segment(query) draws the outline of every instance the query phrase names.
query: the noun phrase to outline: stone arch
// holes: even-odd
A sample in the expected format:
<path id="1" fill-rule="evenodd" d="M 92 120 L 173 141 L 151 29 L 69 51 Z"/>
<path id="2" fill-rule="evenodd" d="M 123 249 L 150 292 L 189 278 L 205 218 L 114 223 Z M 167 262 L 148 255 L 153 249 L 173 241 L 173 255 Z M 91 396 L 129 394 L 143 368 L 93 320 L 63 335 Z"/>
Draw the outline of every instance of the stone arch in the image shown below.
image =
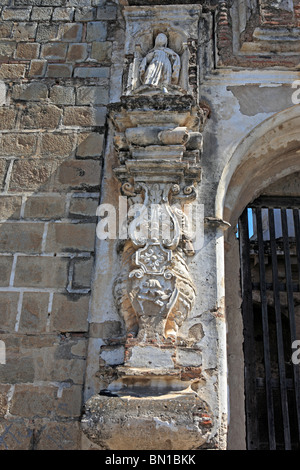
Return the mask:
<path id="1" fill-rule="evenodd" d="M 239 216 L 244 208 L 261 193 L 263 189 L 279 179 L 292 173 L 300 170 L 300 107 L 296 105 L 272 116 L 252 130 L 237 147 L 223 170 L 218 187 L 215 206 L 217 216 L 235 225 Z"/>
<path id="2" fill-rule="evenodd" d="M 230 223 L 230 227 L 225 233 L 225 286 L 227 337 L 227 353 L 229 405 L 228 449 L 241 449 L 246 447 L 246 436 L 244 406 L 244 366 L 243 343 L 243 325 L 241 313 L 240 272 L 239 243 L 235 233 L 238 219 L 246 206 L 266 190 L 269 186 L 287 176 L 300 171 L 300 137 L 299 133 L 300 119 L 300 107 L 296 105 L 272 116 L 253 129 L 240 143 L 225 166 L 218 186 L 215 203 L 216 216 Z"/>

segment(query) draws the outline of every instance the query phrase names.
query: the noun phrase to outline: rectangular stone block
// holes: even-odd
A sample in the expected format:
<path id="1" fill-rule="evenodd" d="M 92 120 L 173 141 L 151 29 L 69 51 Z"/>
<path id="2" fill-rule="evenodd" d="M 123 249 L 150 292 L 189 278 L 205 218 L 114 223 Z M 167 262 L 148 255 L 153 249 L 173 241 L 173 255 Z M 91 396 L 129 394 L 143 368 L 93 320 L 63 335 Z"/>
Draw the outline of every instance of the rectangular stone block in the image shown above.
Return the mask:
<path id="1" fill-rule="evenodd" d="M 67 57 L 67 61 L 70 62 L 82 62 L 86 60 L 88 56 L 88 49 L 87 44 L 83 43 L 77 43 L 73 44 L 70 44 L 69 47 Z"/>
<path id="2" fill-rule="evenodd" d="M 37 59 L 39 55 L 40 45 L 37 43 L 32 43 L 20 42 L 17 47 L 15 56 L 17 59 L 28 60 Z"/>
<path id="3" fill-rule="evenodd" d="M 1 330 L 2 332 L 11 333 L 15 333 L 15 326 L 18 309 L 19 293 L 13 292 L 0 292 L 0 318 Z M 4 257 L 0 257 L 0 273 L 3 271 L 1 266 L 1 262 Z M 6 355 L 7 357 L 7 350 Z"/>
<path id="4" fill-rule="evenodd" d="M 32 82 L 28 84 L 19 84 L 14 86 L 12 94 L 13 99 L 17 100 L 26 101 L 39 101 L 48 97 L 48 88 L 46 84 L 38 82 Z"/>
<path id="5" fill-rule="evenodd" d="M 11 256 L 0 256 L 0 285 L 1 287 L 5 287 L 9 285 L 13 261 L 13 257 Z"/>
<path id="6" fill-rule="evenodd" d="M 74 269 L 72 282 L 72 286 L 74 289 L 89 288 L 90 288 L 91 284 L 92 277 L 93 271 L 93 266 L 94 260 L 92 256 L 91 258 L 87 259 L 79 259 L 75 261 L 74 265 Z"/>
<path id="7" fill-rule="evenodd" d="M 0 252 L 11 252 L 32 253 L 36 253 L 40 252 L 44 227 L 44 223 L 38 223 L 30 224 L 32 223 L 10 222 L 5 222 L 0 225 L 1 232 L 0 245 Z"/>
<path id="8" fill-rule="evenodd" d="M 76 224 L 68 223 L 49 223 L 46 245 L 46 252 L 63 252 L 90 251 L 94 251 L 94 247 L 96 228 L 95 224 L 91 223 L 80 223 Z"/>
<path id="9" fill-rule="evenodd" d="M 109 98 L 108 83 L 101 86 L 82 86 L 77 89 L 77 95 L 76 104 L 80 106 L 81 105 L 103 105 L 108 104 Z"/>
<path id="10" fill-rule="evenodd" d="M 69 258 L 44 257 L 20 256 L 17 261 L 14 286 L 19 287 L 27 287 L 50 288 L 62 288 L 67 285 L 67 277 Z"/>
<path id="11" fill-rule="evenodd" d="M 42 128 L 47 129 L 53 129 L 57 128 L 61 118 L 62 114 L 62 110 L 55 105 L 47 104 L 29 104 L 24 110 L 20 120 L 21 127 L 31 129 L 38 129 Z"/>
<path id="12" fill-rule="evenodd" d="M 89 42 L 98 41 L 102 41 L 106 40 L 107 34 L 107 23 L 104 21 L 93 21 L 95 22 L 90 22 L 87 24 L 86 41 Z"/>
<path id="13" fill-rule="evenodd" d="M 65 108 L 64 113 L 63 124 L 66 126 L 78 126 L 82 127 L 99 126 L 104 126 L 106 120 L 107 108 L 105 107 L 75 106 Z"/>
<path id="14" fill-rule="evenodd" d="M 56 413 L 58 416 L 72 418 L 79 418 L 81 414 L 82 400 L 82 385 L 73 385 L 70 387 L 63 389 L 61 397 L 57 400 Z"/>
<path id="15" fill-rule="evenodd" d="M 37 59 L 35 60 L 31 60 L 30 65 L 29 71 L 28 73 L 29 77 L 33 77 L 35 78 L 42 77 L 45 75 L 47 66 L 47 61 L 45 60 L 41 60 Z"/>
<path id="16" fill-rule="evenodd" d="M 51 176 L 57 167 L 57 163 L 52 160 L 42 159 L 21 159 L 15 161 L 13 166 L 11 178 L 10 177 L 9 191 L 47 191 L 51 186 Z"/>
<path id="17" fill-rule="evenodd" d="M 24 134 L 18 133 L 20 134 L 2 134 L 0 142 L 0 155 L 6 156 L 23 157 L 28 157 L 34 155 L 36 151 L 37 137 L 35 134 Z"/>
<path id="18" fill-rule="evenodd" d="M 24 218 L 34 218 L 46 220 L 54 219 L 58 219 L 64 216 L 65 210 L 65 196 L 57 194 L 58 195 L 36 196 L 31 196 L 26 200 L 24 212 Z M 0 201 L 1 204 L 1 198 Z"/>
<path id="19" fill-rule="evenodd" d="M 75 11 L 75 21 L 82 22 L 91 21 L 95 19 L 96 13 L 96 8 L 92 7 L 85 7 L 81 8 L 77 8 Z"/>
<path id="20" fill-rule="evenodd" d="M 13 42 L 9 42 L 5 41 L 7 42 L 0 43 L 0 60 L 4 62 L 9 60 L 13 57 L 16 46 L 17 45 Z"/>
<path id="21" fill-rule="evenodd" d="M 0 384 L 0 418 L 2 418 L 6 415 L 8 408 L 8 403 L 9 403 L 8 399 L 8 395 L 10 388 L 10 386 L 8 385 Z M 0 437 L 2 434 L 3 433 L 0 433 Z M 1 450 L 1 446 L 0 448 Z"/>
<path id="22" fill-rule="evenodd" d="M 62 294 L 54 294 L 51 318 L 51 325 L 53 330 L 63 332 L 86 332 L 88 328 L 88 322 L 89 296 L 85 295 L 76 295 L 71 296 Z"/>
<path id="23" fill-rule="evenodd" d="M 97 62 L 102 63 L 106 63 L 110 61 L 111 60 L 112 48 L 112 42 L 106 41 L 100 42 L 96 42 L 96 41 L 92 43 L 91 56 L 91 58 L 96 60 Z"/>
<path id="24" fill-rule="evenodd" d="M 99 202 L 99 198 L 85 197 L 73 197 L 70 202 L 69 217 L 74 218 L 79 218 L 94 217 L 96 216 L 96 212 Z"/>
<path id="25" fill-rule="evenodd" d="M 10 107 L 3 107 L 1 108 L 0 109 L 0 130 L 13 129 L 14 129 L 16 121 L 16 110 Z"/>
<path id="26" fill-rule="evenodd" d="M 36 450 L 78 450 L 80 447 L 81 437 L 82 433 L 78 422 L 47 422 L 43 426 L 39 435 L 39 439 L 36 445 Z"/>
<path id="27" fill-rule="evenodd" d="M 103 134 L 95 133 L 83 133 L 79 134 L 78 141 L 78 146 L 76 152 L 76 156 L 83 158 L 90 157 L 97 157 L 101 155 L 103 150 L 103 144 L 104 138 Z"/>
<path id="28" fill-rule="evenodd" d="M 49 295 L 48 293 L 34 292 L 24 292 L 23 297 L 21 314 L 18 331 L 20 333 L 30 334 L 34 334 L 46 332 L 48 313 Z"/>
<path id="29" fill-rule="evenodd" d="M 54 104 L 61 105 L 74 105 L 75 103 L 75 90 L 73 87 L 69 86 L 64 86 L 56 85 L 50 88 L 50 99 Z"/>
<path id="30" fill-rule="evenodd" d="M 36 38 L 36 42 L 40 43 L 42 42 L 46 42 L 58 39 L 58 24 L 57 24 L 40 23 L 37 28 Z"/>
<path id="31" fill-rule="evenodd" d="M 62 190 L 94 188 L 99 191 L 100 183 L 101 169 L 99 161 L 91 160 L 68 160 L 70 161 L 65 161 L 59 166 L 53 182 L 53 189 L 60 191 Z"/>
<path id="32" fill-rule="evenodd" d="M 52 78 L 69 78 L 72 76 L 72 72 L 73 68 L 72 65 L 64 64 L 48 64 L 47 72 L 46 73 L 47 77 Z"/>
<path id="33" fill-rule="evenodd" d="M 62 157 L 71 156 L 74 150 L 75 144 L 75 140 L 76 134 L 56 133 L 46 133 L 42 135 L 41 142 L 40 150 L 42 156 L 58 156 Z"/>
<path id="34" fill-rule="evenodd" d="M 54 21 L 72 21 L 74 14 L 74 8 L 70 7 L 56 7 L 58 8 L 54 8 L 52 19 Z"/>
<path id="35" fill-rule="evenodd" d="M 0 65 L 0 79 L 17 79 L 24 78 L 26 67 L 24 64 L 8 64 L 4 63 Z"/>
<path id="36" fill-rule="evenodd" d="M 50 21 L 52 13 L 53 8 L 51 7 L 45 7 L 37 6 L 39 7 L 34 7 L 32 8 L 31 19 L 33 21 L 38 21 L 45 20 Z"/>
<path id="37" fill-rule="evenodd" d="M 11 414 L 17 416 L 25 418 L 49 417 L 55 406 L 57 391 L 57 387 L 53 386 L 46 386 L 38 385 L 40 386 L 28 385 L 21 385 L 17 384 L 13 396 L 10 409 Z"/>
<path id="38" fill-rule="evenodd" d="M 31 9 L 30 7 L 26 8 L 14 8 L 4 7 L 2 14 L 2 18 L 3 20 L 24 21 L 28 21 L 30 17 Z"/>
<path id="39" fill-rule="evenodd" d="M 74 71 L 74 77 L 83 78 L 109 78 L 110 71 L 110 67 L 99 67 L 91 66 L 89 67 L 76 67 Z"/>
<path id="40" fill-rule="evenodd" d="M 61 41 L 68 42 L 80 42 L 82 38 L 82 33 L 83 29 L 82 24 L 78 23 L 68 23 L 60 25 L 59 33 L 59 37 Z"/>
<path id="41" fill-rule="evenodd" d="M 43 44 L 41 50 L 41 58 L 43 58 L 49 60 L 62 60 L 66 58 L 67 50 L 67 44 L 61 43 L 57 43 L 51 42 L 53 43 Z"/>
<path id="42" fill-rule="evenodd" d="M 11 219 L 18 219 L 20 216 L 20 212 L 22 201 L 22 200 L 21 196 L 0 196 L 0 219 L 4 220 Z"/>
<path id="43" fill-rule="evenodd" d="M 97 19 L 102 20 L 115 20 L 117 16 L 117 9 L 116 5 L 106 5 L 104 6 L 99 6 L 97 9 Z"/>
<path id="44" fill-rule="evenodd" d="M 31 424 L 26 423 L 13 420 L 9 420 L 5 419 L 1 424 L 0 437 L 0 450 L 11 451 L 17 451 L 32 450 L 32 440 L 34 431 Z"/>
<path id="45" fill-rule="evenodd" d="M 16 23 L 13 28 L 12 31 L 12 38 L 16 40 L 17 41 L 27 41 L 34 40 L 36 35 L 37 25 L 37 23 Z"/>

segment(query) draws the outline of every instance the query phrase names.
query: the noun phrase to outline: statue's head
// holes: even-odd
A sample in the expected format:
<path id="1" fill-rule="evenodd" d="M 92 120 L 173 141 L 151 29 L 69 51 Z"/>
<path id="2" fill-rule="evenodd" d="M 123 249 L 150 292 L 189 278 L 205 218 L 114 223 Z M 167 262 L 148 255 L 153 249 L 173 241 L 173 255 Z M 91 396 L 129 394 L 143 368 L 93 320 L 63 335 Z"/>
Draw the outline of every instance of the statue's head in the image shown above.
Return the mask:
<path id="1" fill-rule="evenodd" d="M 155 46 L 158 47 L 163 47 L 167 46 L 168 41 L 167 36 L 163 33 L 159 33 L 156 38 L 155 42 Z"/>

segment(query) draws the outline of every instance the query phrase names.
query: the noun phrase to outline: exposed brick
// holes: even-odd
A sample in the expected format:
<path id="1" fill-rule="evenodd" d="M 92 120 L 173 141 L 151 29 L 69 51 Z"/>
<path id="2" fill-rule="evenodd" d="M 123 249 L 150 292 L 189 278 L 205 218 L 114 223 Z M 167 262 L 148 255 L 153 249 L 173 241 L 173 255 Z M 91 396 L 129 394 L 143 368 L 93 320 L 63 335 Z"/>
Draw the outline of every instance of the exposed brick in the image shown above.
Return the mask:
<path id="1" fill-rule="evenodd" d="M 71 189 L 80 189 L 95 188 L 99 189 L 100 183 L 101 169 L 99 161 L 92 160 L 88 160 L 84 161 L 75 160 L 73 161 L 65 161 L 59 166 L 53 185 L 54 190 Z"/>
<path id="2" fill-rule="evenodd" d="M 19 293 L 17 292 L 0 292 L 0 331 L 8 333 L 14 333 L 15 329 L 15 325 L 18 311 Z M 1 257 L 1 259 L 5 257 Z M 1 264 L 0 269 L 1 271 Z"/>
<path id="3" fill-rule="evenodd" d="M 104 138 L 103 134 L 95 133 L 80 133 L 78 140 L 78 147 L 75 154 L 79 157 L 96 157 L 101 155 L 103 148 L 103 142 Z"/>
<path id="4" fill-rule="evenodd" d="M 19 256 L 17 262 L 14 285 L 17 287 L 62 288 L 67 284 L 67 269 L 69 260 L 67 258 L 45 257 L 23 256 Z"/>
<path id="5" fill-rule="evenodd" d="M 88 328 L 88 322 L 89 296 L 86 295 L 82 296 L 70 296 L 62 294 L 54 294 L 51 320 L 52 328 L 57 331 L 64 332 L 70 332 L 74 331 L 79 332 L 86 332 Z"/>
<path id="6" fill-rule="evenodd" d="M 7 222 L 0 225 L 1 234 L 0 245 L 0 252 L 11 252 L 34 253 L 40 252 L 42 239 L 44 228 L 44 224 L 40 223 L 31 224 L 29 223 Z"/>
<path id="7" fill-rule="evenodd" d="M 0 145 L 0 155 L 13 156 L 30 156 L 35 154 L 37 138 L 37 136 L 33 134 L 23 134 L 3 134 L 1 138 Z"/>
<path id="8" fill-rule="evenodd" d="M 23 297 L 21 316 L 19 326 L 19 333 L 33 334 L 45 332 L 46 328 L 48 312 L 49 295 L 48 293 L 34 292 L 24 292 Z"/>
<path id="9" fill-rule="evenodd" d="M 20 212 L 22 200 L 21 196 L 0 196 L 0 219 L 4 220 L 7 219 L 18 219 L 20 216 Z"/>
<path id="10" fill-rule="evenodd" d="M 83 43 L 76 43 L 74 44 L 70 44 L 68 51 L 67 57 L 67 61 L 72 62 L 81 62 L 86 60 L 88 55 L 87 44 Z"/>
<path id="11" fill-rule="evenodd" d="M 11 414 L 32 419 L 38 417 L 49 417 L 55 405 L 55 399 L 57 395 L 57 387 L 51 386 L 19 385 L 17 383 L 14 393 L 10 409 Z"/>
<path id="12" fill-rule="evenodd" d="M 75 136 L 72 134 L 52 133 L 42 134 L 41 145 L 41 155 L 44 156 L 50 155 L 63 156 L 69 156 L 72 154 L 75 142 Z"/>
<path id="13" fill-rule="evenodd" d="M 82 127 L 93 126 L 102 126 L 105 124 L 107 109 L 104 107 L 100 107 L 80 106 L 76 107 L 73 106 L 65 108 L 63 122 L 64 126 L 78 126 Z"/>
<path id="14" fill-rule="evenodd" d="M 21 127 L 28 128 L 45 128 L 43 129 L 55 128 L 58 126 L 62 113 L 61 109 L 54 105 L 48 104 L 43 105 L 37 104 L 29 104 L 23 112 L 20 123 Z"/>
<path id="15" fill-rule="evenodd" d="M 16 115 L 16 111 L 12 108 L 11 108 L 4 107 L 0 108 L 0 128 L 1 130 L 8 129 L 13 129 L 15 126 Z"/>
<path id="16" fill-rule="evenodd" d="M 28 84 L 15 85 L 13 89 L 12 97 L 16 100 L 29 101 L 39 101 L 48 97 L 48 89 L 47 85 L 39 82 L 32 82 Z"/>
<path id="17" fill-rule="evenodd" d="M 45 220 L 54 219 L 58 219 L 64 216 L 65 208 L 65 197 L 61 195 L 57 194 L 56 195 L 38 196 L 30 196 L 26 201 L 24 212 L 24 218 L 36 218 Z M 1 204 L 1 198 L 0 201 Z"/>
<path id="18" fill-rule="evenodd" d="M 18 59 L 29 60 L 38 58 L 40 46 L 38 43 L 31 43 L 21 42 L 17 45 L 15 57 Z"/>
<path id="19" fill-rule="evenodd" d="M 75 91 L 73 87 L 63 86 L 55 85 L 57 86 L 53 86 L 50 90 L 50 99 L 54 104 L 63 105 L 74 105 L 75 103 Z"/>
<path id="20" fill-rule="evenodd" d="M 94 251 L 95 234 L 96 230 L 95 224 L 91 223 L 84 224 L 82 223 L 77 224 L 67 223 L 53 223 L 48 226 L 48 231 L 46 247 L 46 252 L 65 252 L 72 251 L 70 252 L 83 251 Z"/>
<path id="21" fill-rule="evenodd" d="M 5 64 L 5 63 L 0 65 L 0 79 L 18 79 L 23 78 L 25 74 L 26 66 L 23 64 Z"/>
<path id="22" fill-rule="evenodd" d="M 63 64 L 48 64 L 47 73 L 45 74 L 49 77 L 54 78 L 70 78 L 72 75 L 72 71 L 73 69 L 71 65 Z"/>

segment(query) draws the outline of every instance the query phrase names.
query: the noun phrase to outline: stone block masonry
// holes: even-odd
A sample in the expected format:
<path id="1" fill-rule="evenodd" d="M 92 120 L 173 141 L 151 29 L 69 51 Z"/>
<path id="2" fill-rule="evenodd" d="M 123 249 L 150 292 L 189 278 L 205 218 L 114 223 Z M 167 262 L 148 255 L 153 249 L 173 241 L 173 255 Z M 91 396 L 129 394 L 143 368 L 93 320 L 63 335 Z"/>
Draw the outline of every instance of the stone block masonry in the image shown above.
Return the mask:
<path id="1" fill-rule="evenodd" d="M 116 3 L 91 0 L 4 0 L 0 6 L 0 338 L 6 345 L 6 364 L 0 364 L 0 450 L 81 449 L 81 431 L 78 423 L 81 412 L 87 349 L 88 315 L 93 270 L 96 227 L 96 210 L 100 199 L 103 151 L 106 131 L 106 107 L 109 102 L 109 87 L 111 59 L 114 48 L 113 32 L 118 20 Z"/>

